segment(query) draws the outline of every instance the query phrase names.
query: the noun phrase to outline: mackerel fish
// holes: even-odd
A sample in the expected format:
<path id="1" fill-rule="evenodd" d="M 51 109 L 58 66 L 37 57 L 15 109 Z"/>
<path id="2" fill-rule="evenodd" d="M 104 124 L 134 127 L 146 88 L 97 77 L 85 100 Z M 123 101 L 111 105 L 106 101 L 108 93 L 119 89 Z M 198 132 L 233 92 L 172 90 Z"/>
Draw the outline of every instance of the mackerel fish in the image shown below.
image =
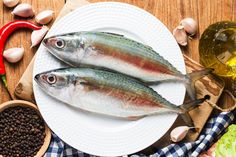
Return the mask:
<path id="1" fill-rule="evenodd" d="M 184 83 L 188 92 L 190 97 L 194 100 L 195 98 L 195 93 L 194 82 L 198 79 L 209 73 L 212 69 L 207 69 L 199 71 L 194 72 L 190 74 L 184 75 L 179 71 L 170 63 L 156 52 L 152 48 L 148 46 L 133 40 L 127 38 L 122 35 L 104 32 L 77 32 L 71 33 L 58 35 L 47 38 L 43 40 L 45 47 L 55 56 L 62 61 L 70 65 L 75 66 L 79 66 L 84 65 L 104 68 L 116 71 L 130 76 L 139 79 L 144 82 L 151 84 L 155 84 L 164 81 L 176 81 Z"/>
<path id="2" fill-rule="evenodd" d="M 135 79 L 122 74 L 106 71 L 99 69 L 86 68 L 68 68 L 58 69 L 41 73 L 36 75 L 34 79 L 37 83 L 46 93 L 59 100 L 65 103 L 81 109 L 87 111 L 94 113 L 117 117 L 124 118 L 139 118 L 150 115 L 157 114 L 169 111 L 184 115 L 185 113 L 194 108 L 205 100 L 204 98 L 196 100 L 190 103 L 177 106 L 164 98 L 156 92 L 151 88 L 145 85 L 141 82 Z"/>

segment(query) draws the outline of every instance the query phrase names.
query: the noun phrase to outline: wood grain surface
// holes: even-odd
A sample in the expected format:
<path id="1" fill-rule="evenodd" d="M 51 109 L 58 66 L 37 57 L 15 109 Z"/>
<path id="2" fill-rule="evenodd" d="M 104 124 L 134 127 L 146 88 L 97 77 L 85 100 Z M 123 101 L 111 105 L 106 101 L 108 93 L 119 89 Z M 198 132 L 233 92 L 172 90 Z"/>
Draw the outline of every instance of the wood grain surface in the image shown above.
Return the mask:
<path id="1" fill-rule="evenodd" d="M 224 83 L 213 76 L 211 75 L 207 75 L 209 76 L 203 78 L 199 80 L 195 83 L 195 87 L 197 92 L 197 97 L 202 98 L 206 95 L 208 95 L 212 98 L 209 100 L 212 104 L 216 103 L 222 92 L 224 87 Z M 209 102 L 203 102 L 200 107 L 196 108 L 190 112 L 189 113 L 190 116 L 193 121 L 193 125 L 198 128 L 198 131 L 192 131 L 187 135 L 186 140 L 189 141 L 194 141 L 198 136 L 205 123 L 212 112 L 212 107 L 207 103 Z M 34 102 L 34 97 L 32 83 L 32 77 L 33 69 L 34 57 L 25 71 L 20 80 L 19 83 L 16 87 L 15 94 L 19 98 L 30 101 Z M 88 4 L 89 2 L 85 0 L 69 0 L 64 6 L 58 16 L 56 20 L 60 19 L 61 17 L 75 9 L 81 6 Z M 187 72 L 189 73 L 193 71 L 198 70 L 204 69 L 204 67 L 202 66 L 197 62 L 188 57 L 184 54 L 184 58 L 186 66 Z M 183 125 L 187 125 L 183 122 L 183 120 L 178 118 L 178 119 L 171 128 L 163 137 L 165 141 L 160 144 L 160 142 L 158 142 L 154 145 L 160 146 L 160 147 L 171 143 L 169 135 L 170 131 L 175 127 Z M 187 102 L 187 96 L 185 102 Z M 158 141 L 162 141 L 164 140 L 160 140 Z"/>
<path id="2" fill-rule="evenodd" d="M 30 40 L 31 34 L 31 30 L 24 29 L 20 29 L 12 34 L 9 39 L 6 43 L 5 49 L 11 48 L 14 47 L 21 47 L 21 46 L 25 48 L 25 53 L 23 59 L 18 63 L 14 64 L 8 63 L 6 60 L 4 63 L 6 68 L 7 74 L 7 78 L 9 89 L 12 95 L 14 95 L 13 93 L 16 86 L 21 76 L 30 62 L 32 58 L 37 50 L 37 48 L 30 49 L 31 42 Z M 33 8 L 34 9 L 36 14 L 46 9 L 51 9 L 55 11 L 54 16 L 56 17 L 60 11 L 64 4 L 64 0 L 33 0 L 35 1 L 29 0 L 21 0 L 21 3 L 27 3 L 32 4 Z M 21 19 L 18 17 L 14 17 L 11 13 L 12 9 L 8 8 L 4 6 L 2 0 L 0 3 L 0 26 L 2 26 L 7 23 L 15 19 Z M 9 100 L 11 100 L 10 99 L 1 81 L 0 84 L 0 104 Z M 30 19 L 28 17 L 27 21 L 28 20 L 34 21 L 34 18 Z M 52 21 L 48 26 L 50 26 L 54 22 Z"/>
<path id="3" fill-rule="evenodd" d="M 200 36 L 206 27 L 211 24 L 218 21 L 227 20 L 236 21 L 236 0 L 207 0 L 209 1 L 201 0 L 118 0 L 118 2 L 124 2 L 135 5 L 148 11 L 162 21 L 168 28 L 171 31 L 179 24 L 180 20 L 186 17 L 191 17 L 197 20 L 199 24 L 199 30 L 193 39 L 189 39 L 187 47 L 183 47 L 181 48 L 184 54 L 188 56 L 194 60 L 198 62 L 199 60 L 198 47 L 198 43 Z M 14 64 L 10 64 L 5 62 L 7 73 L 7 78 L 9 86 L 10 91 L 13 96 L 14 89 L 21 76 L 32 58 L 37 49 L 38 48 L 30 49 L 30 38 L 31 32 L 27 30 L 20 30 L 13 34 L 9 39 L 7 43 L 6 48 L 23 46 L 26 50 L 24 58 L 20 63 Z M 43 4 L 41 0 L 33 1 L 22 0 L 22 2 L 26 2 L 32 4 L 36 12 L 47 9 L 51 9 L 55 11 L 55 17 L 57 16 L 64 4 L 64 0 L 46 0 Z M 0 4 L 2 15 L 4 15 L 0 17 L 1 26 L 9 21 L 13 21 L 13 17 L 10 13 L 11 10 L 5 7 L 1 4 Z M 0 103 L 10 100 L 1 82 L 0 87 L 1 92 L 0 99 Z M 96 2 L 107 1 L 109 0 L 89 0 L 89 2 Z M 164 137 L 161 142 L 168 143 Z M 155 148 L 159 148 L 158 146 Z"/>
<path id="4" fill-rule="evenodd" d="M 197 35 L 191 40 L 190 39 L 187 47 L 182 48 L 183 53 L 187 55 L 194 60 L 199 61 L 198 44 L 200 35 L 204 30 L 207 26 L 217 21 L 227 20 L 236 21 L 236 0 L 170 0 L 115 0 L 119 2 L 124 2 L 135 5 L 146 10 L 155 16 L 163 22 L 168 28 L 171 31 L 179 24 L 180 20 L 186 17 L 191 17 L 197 20 L 199 24 L 199 30 Z M 20 78 L 33 56 L 37 49 L 38 48 L 30 49 L 30 39 L 31 31 L 27 30 L 19 30 L 12 35 L 9 39 L 6 45 L 6 49 L 12 47 L 18 47 L 22 46 L 26 49 L 25 55 L 22 61 L 16 64 L 10 64 L 5 62 L 7 73 L 7 78 L 9 86 L 9 89 L 13 96 L 14 89 Z M 55 11 L 55 17 L 59 13 L 65 2 L 64 0 L 34 0 L 36 1 L 28 0 L 21 0 L 21 2 L 31 3 L 33 7 L 37 14 L 40 11 L 47 9 L 51 9 Z M 1 26 L 14 19 L 10 13 L 13 9 L 6 8 L 1 1 L 0 6 L 0 26 Z M 6 92 L 1 82 L 0 84 L 0 89 L 1 93 L 0 98 L 0 103 L 2 103 L 9 100 L 9 97 Z M 107 1 L 109 0 L 88 0 L 91 2 L 96 2 Z"/>

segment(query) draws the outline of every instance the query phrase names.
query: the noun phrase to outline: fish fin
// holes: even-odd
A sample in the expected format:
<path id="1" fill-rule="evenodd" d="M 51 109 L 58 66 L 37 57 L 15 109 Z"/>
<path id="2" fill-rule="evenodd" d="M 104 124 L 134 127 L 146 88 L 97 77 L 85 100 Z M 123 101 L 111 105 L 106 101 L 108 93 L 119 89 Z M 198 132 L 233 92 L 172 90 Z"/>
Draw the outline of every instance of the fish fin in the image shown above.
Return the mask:
<path id="1" fill-rule="evenodd" d="M 185 113 L 190 111 L 197 107 L 201 104 L 207 99 L 209 98 L 206 96 L 203 98 L 198 99 L 191 101 L 191 102 L 180 105 L 179 108 L 181 109 L 182 113 Z"/>
<path id="2" fill-rule="evenodd" d="M 207 75 L 213 71 L 213 69 L 207 68 L 208 69 L 198 70 L 200 71 L 195 71 L 189 74 L 185 75 L 185 86 L 188 94 L 192 100 L 195 100 L 196 95 L 195 90 L 195 86 L 194 88 L 195 82 L 195 81 Z"/>
<path id="3" fill-rule="evenodd" d="M 90 92 L 89 91 L 100 89 L 99 88 L 98 86 L 94 86 L 93 84 L 88 81 L 81 79 L 79 80 L 78 80 L 74 82 L 74 86 L 76 86 L 76 88 L 82 89 L 86 92 Z"/>
<path id="4" fill-rule="evenodd" d="M 191 117 L 188 112 L 199 106 L 201 104 L 207 99 L 209 98 L 205 96 L 204 98 L 198 99 L 194 101 L 192 101 L 188 103 L 181 105 L 180 108 L 182 112 L 180 115 L 183 120 L 186 124 L 187 125 L 191 127 L 194 127 L 194 124 Z"/>
<path id="5" fill-rule="evenodd" d="M 183 113 L 185 114 L 180 114 L 181 117 L 186 124 L 186 125 L 190 127 L 194 127 L 194 124 L 192 119 L 190 115 L 188 114 L 190 113 Z"/>
<path id="6" fill-rule="evenodd" d="M 144 44 L 142 45 L 144 45 L 149 49 L 154 51 L 154 50 L 151 46 Z"/>
<path id="7" fill-rule="evenodd" d="M 124 37 L 124 35 L 114 33 L 108 32 L 100 32 L 103 33 L 113 35 L 117 36 Z"/>
<path id="8" fill-rule="evenodd" d="M 118 36 L 121 37 L 126 37 L 124 35 L 115 33 L 107 32 L 99 32 L 102 33 Z M 154 49 L 150 46 L 142 43 L 139 43 L 144 45 L 151 50 L 152 50 Z"/>

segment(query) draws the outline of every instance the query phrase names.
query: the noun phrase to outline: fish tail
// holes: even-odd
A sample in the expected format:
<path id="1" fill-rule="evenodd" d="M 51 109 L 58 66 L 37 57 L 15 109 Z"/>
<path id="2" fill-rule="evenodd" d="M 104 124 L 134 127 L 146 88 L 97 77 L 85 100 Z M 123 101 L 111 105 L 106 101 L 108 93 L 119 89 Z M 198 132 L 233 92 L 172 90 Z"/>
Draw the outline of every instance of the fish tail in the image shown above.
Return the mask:
<path id="1" fill-rule="evenodd" d="M 200 71 L 195 71 L 191 73 L 185 75 L 185 77 L 184 81 L 186 89 L 188 94 L 192 100 L 195 100 L 196 94 L 194 85 L 196 80 L 197 80 L 207 75 L 213 71 L 213 69 L 207 68 L 208 69 L 198 70 Z"/>
<path id="2" fill-rule="evenodd" d="M 183 104 L 180 106 L 179 107 L 180 111 L 181 111 L 180 115 L 183 120 L 186 124 L 187 125 L 193 127 L 194 127 L 193 121 L 192 121 L 191 117 L 188 112 L 199 106 L 201 104 L 207 99 L 209 98 L 206 95 L 204 98 L 198 99 L 185 104 Z"/>
<path id="3" fill-rule="evenodd" d="M 205 97 L 198 99 L 195 100 L 181 105 L 178 107 L 181 109 L 182 113 L 185 113 L 190 111 L 197 107 L 207 99 L 209 98 L 206 96 Z"/>
<path id="4" fill-rule="evenodd" d="M 188 114 L 190 113 L 183 113 L 185 114 L 180 114 L 180 115 L 182 119 L 186 124 L 187 126 L 191 127 L 195 127 L 192 119 L 190 115 Z"/>

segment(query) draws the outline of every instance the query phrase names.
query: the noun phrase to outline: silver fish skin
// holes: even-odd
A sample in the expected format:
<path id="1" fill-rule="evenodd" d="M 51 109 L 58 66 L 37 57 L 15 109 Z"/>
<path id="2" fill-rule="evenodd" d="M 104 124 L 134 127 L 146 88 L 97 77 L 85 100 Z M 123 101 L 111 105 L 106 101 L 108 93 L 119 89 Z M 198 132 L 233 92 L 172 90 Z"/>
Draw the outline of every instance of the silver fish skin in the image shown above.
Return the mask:
<path id="1" fill-rule="evenodd" d="M 195 100 L 195 94 L 194 81 L 205 75 L 211 71 L 209 69 L 192 73 L 188 75 L 184 75 L 180 72 L 171 64 L 151 48 L 151 47 L 117 34 L 102 32 L 74 32 L 76 33 L 71 33 L 53 36 L 43 40 L 44 45 L 49 51 L 51 53 L 59 59 L 68 64 L 73 66 L 77 66 L 84 65 L 91 66 L 100 67 L 116 71 L 130 76 L 139 79 L 144 82 L 151 84 L 163 81 L 178 81 L 184 83 L 191 98 Z"/>
<path id="2" fill-rule="evenodd" d="M 175 106 L 177 105 L 171 103 L 161 96 L 151 88 L 138 81 L 137 80 L 121 74 L 119 73 L 115 73 L 97 69 L 85 68 L 67 68 L 63 69 L 59 69 L 45 72 L 36 75 L 35 80 L 42 89 L 47 93 L 53 97 L 65 103 L 81 109 L 95 113 L 124 118 L 141 117 L 160 113 L 168 111 L 175 112 L 181 114 L 185 113 L 194 108 L 200 103 L 204 101 L 203 99 L 195 101 L 189 104 L 185 104 L 180 106 Z"/>

